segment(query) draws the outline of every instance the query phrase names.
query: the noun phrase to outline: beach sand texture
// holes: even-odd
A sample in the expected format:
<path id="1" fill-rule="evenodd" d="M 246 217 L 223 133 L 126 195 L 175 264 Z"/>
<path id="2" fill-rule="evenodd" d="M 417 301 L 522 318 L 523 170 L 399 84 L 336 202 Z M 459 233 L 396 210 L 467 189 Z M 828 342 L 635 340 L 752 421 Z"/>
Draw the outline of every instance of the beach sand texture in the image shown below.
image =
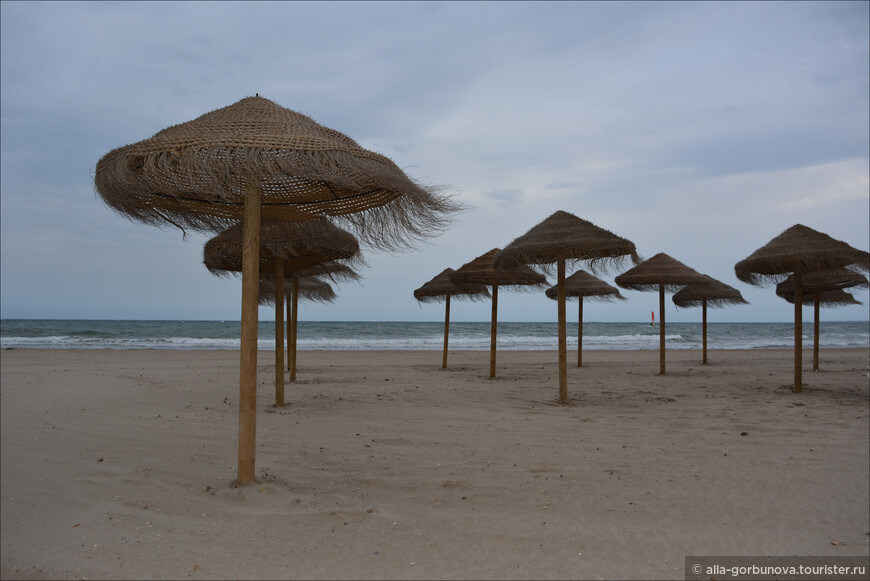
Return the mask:
<path id="1" fill-rule="evenodd" d="M 584 353 L 584 368 L 568 367 L 570 405 L 559 405 L 556 352 L 499 352 L 497 379 L 488 379 L 488 352 L 451 352 L 448 370 L 440 370 L 441 352 L 301 352 L 297 382 L 286 386 L 286 407 L 273 408 L 274 354 L 266 350 L 258 356 L 257 483 L 236 487 L 239 361 L 235 351 L 12 350 L 0 351 L 2 430 L 2 550 L 0 570 L 3 579 L 117 578 L 232 579 L 295 578 L 682 579 L 685 555 L 867 555 L 870 548 L 870 385 L 867 349 L 822 350 L 822 371 L 804 373 L 804 393 L 792 393 L 793 356 L 790 350 L 711 351 L 710 364 L 702 367 L 698 351 L 669 351 L 667 376 L 658 376 L 658 352 L 591 351 Z"/>

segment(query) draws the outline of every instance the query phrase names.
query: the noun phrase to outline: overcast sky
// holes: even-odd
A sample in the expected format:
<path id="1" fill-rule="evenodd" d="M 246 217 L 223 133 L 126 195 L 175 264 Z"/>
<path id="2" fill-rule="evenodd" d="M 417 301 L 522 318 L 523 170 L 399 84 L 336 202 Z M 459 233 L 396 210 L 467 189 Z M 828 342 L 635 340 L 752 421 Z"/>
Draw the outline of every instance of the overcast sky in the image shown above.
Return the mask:
<path id="1" fill-rule="evenodd" d="M 367 251 L 363 282 L 341 284 L 333 305 L 303 304 L 299 315 L 306 320 L 440 320 L 444 306 L 416 303 L 412 291 L 448 267 L 456 268 L 493 248 L 503 247 L 557 210 L 565 210 L 633 241 L 644 259 L 661 252 L 740 290 L 751 305 L 710 311 L 710 321 L 791 321 L 793 308 L 767 288 L 755 288 L 737 280 L 732 266 L 798 222 L 867 251 L 870 242 L 870 2 L 675 3 L 583 2 L 286 3 L 272 2 L 4 2 L 0 3 L 2 142 L 0 197 L 0 312 L 3 318 L 240 319 L 241 279 L 214 278 L 201 263 L 206 236 L 136 224 L 110 211 L 93 192 L 94 165 L 107 152 L 256 93 L 352 137 L 363 146 L 390 157 L 415 180 L 444 186 L 469 207 L 447 232 L 412 252 L 390 255 Z M 502 292 L 499 297 L 500 321 L 554 321 L 557 305 L 542 294 Z M 646 321 L 657 306 L 657 293 L 622 291 L 628 302 L 587 306 L 587 321 Z M 452 303 L 451 320 L 489 321 L 490 303 Z M 855 293 L 864 306 L 823 310 L 824 320 L 868 320 L 867 290 Z M 699 321 L 700 309 L 675 309 L 668 297 L 668 321 Z M 272 319 L 271 308 L 263 307 L 259 318 Z M 612 284 L 617 271 L 601 277 Z"/>

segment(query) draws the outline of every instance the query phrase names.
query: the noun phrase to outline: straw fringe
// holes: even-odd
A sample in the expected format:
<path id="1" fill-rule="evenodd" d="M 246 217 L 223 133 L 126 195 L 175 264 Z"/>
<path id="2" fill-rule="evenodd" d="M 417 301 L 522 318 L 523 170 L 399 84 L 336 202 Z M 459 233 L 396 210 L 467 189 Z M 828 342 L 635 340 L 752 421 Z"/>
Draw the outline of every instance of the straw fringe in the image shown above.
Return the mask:
<path id="1" fill-rule="evenodd" d="M 854 305 L 861 305 L 861 302 L 855 299 L 853 295 L 841 289 L 832 289 L 834 290 L 821 291 L 819 295 L 819 303 L 821 307 L 832 308 Z M 790 303 L 794 305 L 794 288 L 789 292 L 785 291 L 781 292 L 777 287 L 776 294 Z M 804 293 L 802 304 L 810 306 L 815 304 L 815 292 Z"/>
<path id="2" fill-rule="evenodd" d="M 298 278 L 298 296 L 300 300 L 306 300 L 324 303 L 331 303 L 336 300 L 337 295 L 331 286 L 326 282 L 314 277 Z M 260 295 L 259 300 L 261 305 L 275 306 L 275 283 L 274 279 L 260 279 Z M 284 286 L 285 290 L 285 294 L 289 295 L 293 278 L 286 278 Z"/>
<path id="3" fill-rule="evenodd" d="M 330 260 L 296 271 L 296 275 L 301 278 L 320 277 L 326 278 L 334 284 L 338 284 L 342 282 L 357 282 L 362 279 L 355 269 L 343 263 L 343 261 Z M 261 273 L 260 279 L 274 283 L 275 276 L 273 272 Z"/>

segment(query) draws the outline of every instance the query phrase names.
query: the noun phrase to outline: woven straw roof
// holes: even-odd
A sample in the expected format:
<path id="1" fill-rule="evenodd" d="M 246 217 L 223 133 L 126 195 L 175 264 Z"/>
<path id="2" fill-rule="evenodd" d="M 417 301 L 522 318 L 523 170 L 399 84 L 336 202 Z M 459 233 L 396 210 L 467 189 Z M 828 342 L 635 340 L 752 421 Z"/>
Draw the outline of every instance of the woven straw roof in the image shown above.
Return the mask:
<path id="1" fill-rule="evenodd" d="M 746 258 L 735 265 L 735 272 L 738 279 L 749 284 L 758 285 L 780 282 L 789 274 L 797 272 L 804 273 L 823 270 L 830 270 L 850 266 L 865 271 L 870 270 L 870 253 L 856 249 L 844 242 L 836 240 L 829 236 L 805 226 L 798 224 L 789 228 Z"/>
<path id="2" fill-rule="evenodd" d="M 452 268 L 448 268 L 413 292 L 414 296 L 419 302 L 436 302 L 447 296 L 462 298 L 466 298 L 470 300 L 479 300 L 491 297 L 488 288 L 484 285 L 479 284 L 458 282 L 454 281 L 450 278 L 455 272 Z"/>
<path id="3" fill-rule="evenodd" d="M 473 283 L 487 285 L 495 284 L 501 287 L 513 287 L 517 290 L 532 287 L 541 287 L 546 284 L 546 277 L 526 266 L 499 269 L 495 268 L 493 263 L 495 255 L 499 252 L 500 248 L 495 248 L 462 266 L 450 276 L 451 280 L 460 283 Z"/>
<path id="4" fill-rule="evenodd" d="M 805 296 L 817 290 L 821 292 L 854 287 L 869 287 L 870 283 L 866 276 L 845 268 L 841 269 L 813 272 L 802 275 L 802 288 Z M 785 280 L 777 284 L 776 291 L 778 295 L 783 296 L 780 291 L 786 294 L 793 295 L 795 286 L 794 275 L 789 275 Z"/>
<path id="5" fill-rule="evenodd" d="M 326 282 L 315 277 L 298 278 L 298 296 L 300 300 L 307 300 L 328 303 L 334 302 L 337 296 L 333 288 Z M 260 279 L 260 295 L 259 300 L 261 305 L 274 305 L 275 301 L 275 283 L 273 279 Z M 285 292 L 289 294 L 291 287 L 292 279 L 285 279 Z"/>
<path id="6" fill-rule="evenodd" d="M 706 301 L 708 307 L 723 307 L 727 305 L 748 304 L 738 289 L 707 276 L 708 282 L 687 285 L 673 295 L 672 300 L 675 305 L 682 308 L 700 306 Z"/>
<path id="7" fill-rule="evenodd" d="M 687 285 L 706 282 L 709 278 L 664 253 L 659 253 L 615 278 L 615 282 L 619 286 L 627 289 L 643 291 L 656 290 L 661 286 L 670 291 L 675 291 Z"/>
<path id="8" fill-rule="evenodd" d="M 834 289 L 820 292 L 819 301 L 820 306 L 827 307 L 840 307 L 863 304 L 855 299 L 853 295 L 841 289 Z M 776 294 L 790 303 L 794 304 L 794 289 L 792 288 L 790 292 L 785 291 L 781 292 L 779 288 L 777 288 Z M 804 293 L 802 304 L 807 305 L 814 305 L 815 301 L 815 297 L 814 293 Z"/>
<path id="9" fill-rule="evenodd" d="M 247 182 L 257 183 L 262 193 L 262 218 L 283 221 L 301 221 L 317 215 L 343 216 L 365 242 L 388 249 L 410 246 L 411 241 L 430 237 L 443 231 L 461 206 L 434 188 L 416 183 L 387 157 L 362 148 L 350 137 L 318 124 L 310 118 L 257 95 L 203 115 L 194 120 L 169 127 L 145 140 L 110 151 L 97 164 L 95 176 L 96 191 L 110 208 L 133 220 L 156 225 L 170 225 L 217 233 L 241 220 Z"/>
<path id="10" fill-rule="evenodd" d="M 361 261 L 358 242 L 354 236 L 330 223 L 326 218 L 318 217 L 302 222 L 263 221 L 261 225 L 260 246 L 260 273 L 274 272 L 274 260 L 282 260 L 285 274 L 299 271 L 329 260 L 345 259 L 357 262 Z M 204 263 L 211 273 L 218 275 L 242 272 L 243 225 L 237 224 L 209 240 L 204 247 Z"/>
<path id="11" fill-rule="evenodd" d="M 618 289 L 583 270 L 579 270 L 574 273 L 565 279 L 566 297 L 581 297 L 600 301 L 627 300 L 620 294 Z M 549 288 L 545 292 L 546 296 L 554 300 L 558 300 L 558 284 Z"/>
<path id="12" fill-rule="evenodd" d="M 563 211 L 557 211 L 506 246 L 495 258 L 495 266 L 499 268 L 530 264 L 549 265 L 561 260 L 572 261 L 589 261 L 589 268 L 594 271 L 603 266 L 618 265 L 629 258 L 634 265 L 640 262 L 633 243 L 574 215 Z"/>

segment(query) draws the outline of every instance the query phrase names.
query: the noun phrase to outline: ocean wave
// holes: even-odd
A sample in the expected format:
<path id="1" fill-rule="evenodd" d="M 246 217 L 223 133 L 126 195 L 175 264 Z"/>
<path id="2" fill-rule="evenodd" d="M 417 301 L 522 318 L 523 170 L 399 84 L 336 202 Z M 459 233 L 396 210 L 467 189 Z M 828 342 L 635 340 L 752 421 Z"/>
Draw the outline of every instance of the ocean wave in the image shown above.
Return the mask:
<path id="1" fill-rule="evenodd" d="M 240 349 L 240 324 L 236 321 L 127 321 L 3 320 L 0 336 L 0 348 L 227 350 Z M 441 350 L 443 346 L 443 322 L 309 322 L 300 322 L 297 346 L 301 350 Z M 717 323 L 708 328 L 708 349 L 749 349 L 792 348 L 794 339 L 793 326 L 785 323 Z M 660 331 L 641 324 L 620 323 L 586 323 L 584 327 L 583 350 L 658 350 Z M 498 324 L 497 350 L 556 350 L 556 323 L 507 323 Z M 822 325 L 821 348 L 870 347 L 870 334 L 866 323 L 832 323 Z M 481 322 L 457 322 L 450 326 L 449 347 L 455 350 L 487 351 L 490 347 L 490 324 Z M 670 350 L 701 349 L 702 340 L 700 324 L 675 323 L 667 327 L 666 348 Z M 266 351 L 274 349 L 274 323 L 260 322 L 258 348 Z M 568 323 L 567 345 L 572 351 L 577 349 L 577 325 Z M 804 347 L 812 345 L 812 330 L 804 326 Z"/>

